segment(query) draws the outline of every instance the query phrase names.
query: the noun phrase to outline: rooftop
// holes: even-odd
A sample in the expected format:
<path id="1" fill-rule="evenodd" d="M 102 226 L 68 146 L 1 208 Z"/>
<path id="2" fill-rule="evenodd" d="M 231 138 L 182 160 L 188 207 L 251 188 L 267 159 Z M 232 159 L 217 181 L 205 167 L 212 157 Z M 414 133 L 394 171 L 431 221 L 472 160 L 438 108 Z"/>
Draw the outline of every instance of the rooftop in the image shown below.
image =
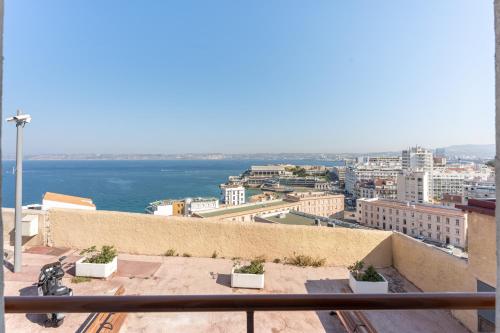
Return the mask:
<path id="1" fill-rule="evenodd" d="M 92 199 L 88 198 L 81 197 L 62 194 L 50 192 L 46 192 L 43 198 L 43 200 L 54 201 L 72 204 L 84 206 L 92 207 L 96 208 L 92 201 Z"/>
<path id="2" fill-rule="evenodd" d="M 214 217 L 231 214 L 237 213 L 241 213 L 247 211 L 283 205 L 288 203 L 281 200 L 275 200 L 277 201 L 266 202 L 255 204 L 251 204 L 239 205 L 234 207 L 228 208 L 224 208 L 207 212 L 198 213 L 196 214 L 202 217 Z"/>
<path id="3" fill-rule="evenodd" d="M 120 286 L 124 287 L 126 295 L 250 294 L 321 293 L 344 292 L 347 286 L 348 272 L 345 267 L 336 267 L 304 268 L 267 262 L 265 266 L 266 272 L 266 285 L 264 290 L 234 289 L 230 287 L 230 271 L 234 262 L 227 259 L 195 258 L 133 255 L 127 254 L 119 254 L 118 273 L 107 280 L 94 279 L 89 282 L 75 284 L 71 280 L 74 269 L 73 263 L 79 258 L 78 251 L 71 249 L 32 247 L 23 254 L 24 264 L 22 273 L 14 274 L 5 267 L 5 296 L 31 296 L 37 293 L 33 282 L 37 280 L 39 271 L 42 265 L 56 260 L 61 255 L 69 256 L 64 265 L 67 274 L 63 279 L 63 283 L 72 288 L 76 296 L 91 295 L 112 295 Z M 160 332 L 166 329 L 176 332 L 243 332 L 245 328 L 245 312 L 227 312 L 217 313 L 203 312 L 187 313 L 128 313 L 120 332 Z M 363 313 L 378 332 L 449 332 L 464 333 L 469 332 L 446 310 L 402 310 L 400 311 L 364 311 Z M 257 332 L 346 332 L 337 317 L 329 315 L 329 311 L 302 311 L 298 312 L 256 312 L 255 324 Z M 10 332 L 47 332 L 47 328 L 43 327 L 44 314 L 6 314 L 6 329 Z M 417 288 L 401 276 L 394 268 L 379 269 L 389 279 L 391 292 L 420 292 Z M 61 331 L 68 332 L 77 332 L 89 315 L 88 313 L 69 313 L 66 318 Z"/>
<path id="4" fill-rule="evenodd" d="M 358 202 L 365 202 L 387 207 L 391 208 L 408 209 L 416 209 L 421 212 L 439 214 L 462 216 L 463 214 L 460 210 L 456 208 L 438 205 L 427 204 L 419 203 L 411 203 L 400 201 L 376 198 L 369 199 L 358 199 Z"/>
<path id="5" fill-rule="evenodd" d="M 289 213 L 284 215 L 284 217 L 274 216 L 266 217 L 265 219 L 276 223 L 294 225 L 298 225 L 315 226 L 315 218 L 305 216 L 292 213 Z M 322 225 L 327 225 L 323 221 Z"/>

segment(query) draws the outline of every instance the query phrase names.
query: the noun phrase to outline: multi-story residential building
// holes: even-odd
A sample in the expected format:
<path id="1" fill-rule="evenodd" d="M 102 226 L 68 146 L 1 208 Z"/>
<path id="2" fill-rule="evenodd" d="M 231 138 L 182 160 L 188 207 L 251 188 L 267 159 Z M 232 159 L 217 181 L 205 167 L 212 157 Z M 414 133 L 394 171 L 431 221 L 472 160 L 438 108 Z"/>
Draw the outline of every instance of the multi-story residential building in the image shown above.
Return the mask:
<path id="1" fill-rule="evenodd" d="M 399 156 L 361 156 L 356 158 L 357 163 L 360 164 L 376 165 L 382 167 L 401 167 L 401 157 Z"/>
<path id="2" fill-rule="evenodd" d="M 442 199 L 444 194 L 460 195 L 461 197 L 463 194 L 463 187 L 465 176 L 463 173 L 451 172 L 441 171 L 443 172 L 438 172 L 434 171 L 432 174 L 432 195 L 431 199 L 438 201 L 438 200 Z"/>
<path id="3" fill-rule="evenodd" d="M 400 201 L 416 203 L 422 203 L 429 202 L 431 197 L 431 180 L 429 172 L 419 171 L 405 171 L 397 176 L 397 199 Z"/>
<path id="4" fill-rule="evenodd" d="M 357 185 L 363 182 L 375 180 L 377 178 L 381 178 L 385 179 L 390 178 L 394 178 L 398 175 L 401 170 L 400 166 L 390 167 L 382 167 L 375 165 L 358 165 L 354 166 L 347 166 L 345 174 L 345 191 L 350 194 L 356 196 L 357 190 L 356 192 Z"/>
<path id="5" fill-rule="evenodd" d="M 416 146 L 402 151 L 402 169 L 404 170 L 423 171 L 432 172 L 433 166 L 433 156 L 432 151 L 418 146 Z"/>
<path id="6" fill-rule="evenodd" d="M 412 236 L 426 239 L 444 244 L 448 244 L 463 248 L 466 246 L 467 234 L 467 214 L 459 209 L 448 207 L 426 204 L 411 204 L 407 202 L 394 201 L 374 198 L 376 199 L 361 199 L 357 200 L 357 210 L 356 214 L 357 222 L 363 225 L 384 230 L 394 230 Z"/>
<path id="7" fill-rule="evenodd" d="M 234 185 L 222 184 L 220 185 L 221 193 L 221 201 L 227 205 L 240 205 L 245 203 L 245 188 L 241 185 Z"/>
<path id="8" fill-rule="evenodd" d="M 464 202 L 467 203 L 469 199 L 496 199 L 496 185 L 494 181 L 476 181 L 470 180 L 472 181 L 465 181 L 463 185 L 463 194 Z"/>
<path id="9" fill-rule="evenodd" d="M 357 198 L 380 198 L 393 200 L 397 200 L 397 187 L 395 178 L 381 179 L 383 178 L 376 178 L 375 180 L 371 181 L 364 182 L 359 184 L 357 190 Z"/>

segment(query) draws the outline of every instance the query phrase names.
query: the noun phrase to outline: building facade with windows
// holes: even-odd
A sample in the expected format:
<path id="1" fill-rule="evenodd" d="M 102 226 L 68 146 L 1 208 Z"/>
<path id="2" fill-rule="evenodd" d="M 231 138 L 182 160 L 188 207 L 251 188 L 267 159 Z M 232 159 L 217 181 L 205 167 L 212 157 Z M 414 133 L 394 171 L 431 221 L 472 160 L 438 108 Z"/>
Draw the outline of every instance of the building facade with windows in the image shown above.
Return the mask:
<path id="1" fill-rule="evenodd" d="M 396 178 L 387 178 L 389 179 L 376 178 L 375 180 L 362 183 L 359 184 L 357 190 L 357 198 L 380 198 L 393 200 L 397 200 L 397 187 Z"/>
<path id="2" fill-rule="evenodd" d="M 444 194 L 459 195 L 463 195 L 463 188 L 465 176 L 463 173 L 451 172 L 438 172 L 434 171 L 432 175 L 432 199 L 437 200 L 442 199 Z"/>
<path id="3" fill-rule="evenodd" d="M 404 171 L 397 176 L 397 200 L 404 202 L 419 203 L 425 203 L 430 201 L 432 195 L 431 188 L 431 178 L 429 172 L 419 171 Z"/>
<path id="4" fill-rule="evenodd" d="M 384 167 L 369 165 L 359 165 L 355 166 L 351 166 L 347 167 L 345 174 L 345 191 L 353 196 L 357 196 L 357 186 L 362 183 L 369 181 L 373 181 L 378 178 L 384 179 L 397 177 L 402 168 L 398 167 Z"/>
<path id="5" fill-rule="evenodd" d="M 220 184 L 221 194 L 221 201 L 225 204 L 231 206 L 245 204 L 245 188 L 241 185 L 236 185 Z"/>
<path id="6" fill-rule="evenodd" d="M 423 171 L 432 172 L 433 166 L 433 155 L 431 150 L 416 146 L 402 151 L 402 169 L 404 170 Z"/>
<path id="7" fill-rule="evenodd" d="M 381 199 L 359 199 L 357 202 L 356 221 L 362 225 L 383 230 L 395 230 L 411 236 L 429 240 L 443 244 L 464 248 L 467 240 L 467 214 L 459 209 L 441 206 L 425 204 L 411 204 L 404 202 Z"/>

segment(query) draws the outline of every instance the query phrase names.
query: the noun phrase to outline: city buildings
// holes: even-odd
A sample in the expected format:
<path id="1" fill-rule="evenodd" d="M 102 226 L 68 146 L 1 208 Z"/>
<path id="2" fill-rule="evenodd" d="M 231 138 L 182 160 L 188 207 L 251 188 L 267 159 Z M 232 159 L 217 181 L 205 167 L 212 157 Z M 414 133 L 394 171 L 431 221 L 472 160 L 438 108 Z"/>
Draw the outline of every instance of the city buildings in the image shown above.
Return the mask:
<path id="1" fill-rule="evenodd" d="M 359 183 L 357 189 L 357 198 L 377 198 L 389 199 L 393 200 L 397 199 L 397 185 L 396 178 L 387 178 L 389 179 L 376 178 L 375 180 L 371 180 L 364 182 Z"/>
<path id="2" fill-rule="evenodd" d="M 397 176 L 397 198 L 399 201 L 403 201 L 415 203 L 422 203 L 429 202 L 432 196 L 431 189 L 431 181 L 429 172 L 419 171 L 405 171 Z"/>
<path id="3" fill-rule="evenodd" d="M 219 200 L 216 198 L 206 198 L 199 197 L 195 198 L 187 198 L 179 200 L 162 200 L 150 203 L 145 209 L 146 213 L 155 215 L 166 216 L 179 216 L 183 215 L 188 216 L 199 212 L 217 209 L 219 208 Z"/>
<path id="4" fill-rule="evenodd" d="M 345 182 L 346 166 L 335 166 L 334 168 L 333 166 L 332 172 L 336 177 L 339 183 L 339 187 L 342 188 L 346 187 L 345 186 Z"/>
<path id="5" fill-rule="evenodd" d="M 402 169 L 407 170 L 433 172 L 433 155 L 431 150 L 427 149 L 417 146 L 402 151 Z"/>
<path id="6" fill-rule="evenodd" d="M 47 210 L 51 208 L 64 208 L 73 209 L 92 210 L 96 210 L 96 207 L 92 200 L 93 199 L 56 193 L 50 192 L 46 192 L 42 200 L 42 210 Z"/>
<path id="7" fill-rule="evenodd" d="M 463 189 L 465 177 L 465 174 L 457 172 L 446 171 L 434 171 L 432 174 L 432 198 L 429 198 L 437 201 L 443 198 L 443 194 L 463 195 Z"/>
<path id="8" fill-rule="evenodd" d="M 386 179 L 391 178 L 396 178 L 401 170 L 400 166 L 396 165 L 392 167 L 373 165 L 355 165 L 353 166 L 347 166 L 345 173 L 345 191 L 351 195 L 356 196 L 358 184 L 364 182 L 368 181 L 372 181 L 378 178 Z"/>
<path id="9" fill-rule="evenodd" d="M 283 213 L 287 213 L 291 211 L 295 211 L 325 217 L 329 217 L 341 213 L 344 209 L 344 195 L 339 195 L 329 194 L 325 192 L 300 192 L 286 195 L 283 200 L 277 200 L 258 203 L 241 205 L 234 207 L 223 208 L 206 212 L 201 212 L 194 215 L 205 218 L 214 218 L 227 221 L 252 222 L 261 217 L 273 216 Z"/>
<path id="10" fill-rule="evenodd" d="M 466 247 L 467 235 L 467 214 L 459 209 L 448 207 L 418 203 L 412 204 L 405 202 L 380 199 L 357 199 L 357 222 L 363 225 L 384 230 L 395 230 L 411 236 L 426 239 L 448 245 L 449 244 L 462 248 Z"/>
<path id="11" fill-rule="evenodd" d="M 478 181 L 470 180 L 464 182 L 463 187 L 463 198 L 465 203 L 470 199 L 496 199 L 496 185 L 494 181 Z"/>
<path id="12" fill-rule="evenodd" d="M 217 198 L 209 197 L 206 198 L 202 197 L 197 197 L 195 198 L 187 198 L 184 200 L 186 205 L 185 208 L 185 215 L 190 215 L 199 212 L 213 210 L 219 208 L 219 201 Z"/>
<path id="13" fill-rule="evenodd" d="M 234 185 L 222 184 L 220 185 L 221 193 L 221 200 L 224 204 L 232 206 L 235 205 L 240 205 L 245 203 L 245 188 L 241 185 Z"/>
<path id="14" fill-rule="evenodd" d="M 257 178 L 270 178 L 278 176 L 290 176 L 294 173 L 286 170 L 286 166 L 284 165 L 267 165 L 265 166 L 251 166 L 249 173 L 249 176 Z"/>

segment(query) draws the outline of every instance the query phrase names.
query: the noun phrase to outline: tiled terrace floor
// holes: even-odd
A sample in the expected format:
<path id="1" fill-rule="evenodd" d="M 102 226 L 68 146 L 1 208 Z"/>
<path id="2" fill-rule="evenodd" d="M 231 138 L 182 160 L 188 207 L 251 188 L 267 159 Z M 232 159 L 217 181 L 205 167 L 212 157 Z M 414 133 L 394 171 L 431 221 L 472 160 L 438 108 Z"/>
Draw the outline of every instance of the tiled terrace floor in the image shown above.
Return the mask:
<path id="1" fill-rule="evenodd" d="M 225 294 L 248 293 L 323 293 L 340 292 L 347 284 L 348 270 L 342 267 L 304 268 L 266 262 L 266 288 L 261 291 L 230 288 L 229 284 L 232 261 L 225 259 L 144 256 L 123 254 L 119 255 L 119 269 L 116 275 L 108 280 L 98 280 L 77 284 L 71 283 L 72 263 L 79 258 L 75 251 L 67 250 L 65 254 L 69 256 L 66 267 L 68 272 L 64 279 L 64 283 L 74 289 L 75 295 L 111 295 L 122 284 L 125 288 L 125 294 Z M 128 314 L 121 332 L 245 332 L 245 313 L 135 313 Z M 379 332 L 454 332 L 459 333 L 468 331 L 446 311 L 414 311 L 365 311 L 366 315 Z M 311 312 L 256 312 L 255 317 L 256 332 L 345 332 L 338 319 L 325 311 Z M 37 281 L 40 268 L 43 264 L 55 261 L 61 251 L 52 252 L 42 248 L 37 248 L 23 254 L 23 272 L 15 274 L 5 268 L 5 295 L 36 295 L 36 288 L 32 284 Z M 43 328 L 44 315 L 11 314 L 6 316 L 7 332 L 77 332 L 89 314 L 68 314 L 64 326 L 57 328 Z M 397 290 L 418 291 L 415 287 L 406 281 L 394 269 L 387 269 L 382 271 L 393 282 L 391 286 Z"/>

